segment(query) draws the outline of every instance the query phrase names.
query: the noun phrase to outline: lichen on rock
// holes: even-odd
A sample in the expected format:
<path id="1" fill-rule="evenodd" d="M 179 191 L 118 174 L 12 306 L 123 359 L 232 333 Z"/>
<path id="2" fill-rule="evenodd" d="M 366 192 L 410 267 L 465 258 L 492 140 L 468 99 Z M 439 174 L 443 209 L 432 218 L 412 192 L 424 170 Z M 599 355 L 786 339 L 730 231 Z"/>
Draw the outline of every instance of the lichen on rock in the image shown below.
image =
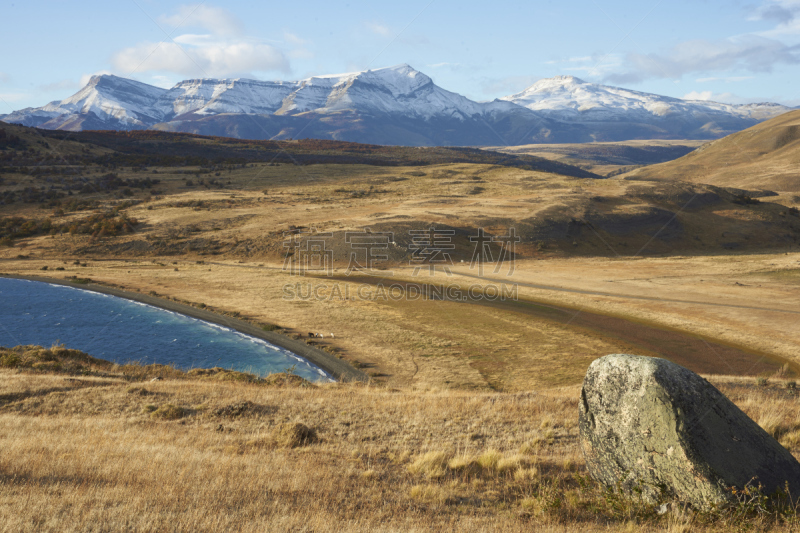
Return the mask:
<path id="1" fill-rule="evenodd" d="M 579 407 L 580 440 L 589 473 L 604 485 L 629 491 L 640 491 L 646 501 L 656 502 L 663 497 L 686 502 L 700 508 L 731 502 L 734 498 L 732 489 L 760 485 L 766 495 L 788 487 L 793 495 L 800 495 L 800 463 L 784 448 L 706 380 L 687 369 L 663 359 L 621 354 L 614 354 L 595 360 L 589 368 L 584 380 Z"/>

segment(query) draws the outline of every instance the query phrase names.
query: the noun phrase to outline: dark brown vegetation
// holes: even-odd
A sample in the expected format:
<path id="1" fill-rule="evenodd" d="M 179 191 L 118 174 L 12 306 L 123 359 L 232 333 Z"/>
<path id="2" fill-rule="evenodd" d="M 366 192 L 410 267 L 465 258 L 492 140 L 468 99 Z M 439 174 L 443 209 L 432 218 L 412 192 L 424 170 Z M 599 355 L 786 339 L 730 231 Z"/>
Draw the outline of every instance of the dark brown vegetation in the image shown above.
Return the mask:
<path id="1" fill-rule="evenodd" d="M 295 374 L 277 373 L 263 378 L 253 374 L 225 369 L 217 367 L 209 369 L 193 369 L 185 372 L 172 366 L 157 364 L 144 365 L 136 362 L 117 364 L 104 360 L 94 358 L 83 352 L 55 344 L 49 348 L 32 345 L 19 346 L 7 348 L 0 346 L 0 368 L 29 372 L 44 372 L 78 376 L 115 377 L 130 381 L 140 381 L 157 379 L 218 381 L 229 382 L 237 382 L 275 386 L 310 386 L 309 382 Z"/>
<path id="2" fill-rule="evenodd" d="M 109 237 L 127 233 L 133 233 L 135 228 L 139 223 L 137 219 L 128 217 L 124 212 L 113 209 L 108 211 L 100 212 L 84 217 L 60 223 L 52 218 L 45 218 L 31 219 L 23 217 L 0 217 L 0 242 L 11 246 L 14 240 L 40 235 L 53 235 L 67 233 L 74 235 L 90 235 L 94 237 Z"/>
<path id="3" fill-rule="evenodd" d="M 222 168 L 256 162 L 299 165 L 322 164 L 359 164 L 383 166 L 420 166 L 447 163 L 465 163 L 488 164 L 548 172 L 583 178 L 601 177 L 573 166 L 533 156 L 517 156 L 469 148 L 423 148 L 375 145 L 312 139 L 292 141 L 264 141 L 202 136 L 193 134 L 152 131 L 131 131 L 125 132 L 103 131 L 68 132 L 26 128 L 37 135 L 54 143 L 67 140 L 106 149 L 102 155 L 97 155 L 95 150 L 88 150 L 85 154 L 68 156 L 63 159 L 70 164 L 143 167 L 154 166 L 214 166 Z M 37 165 L 38 153 L 20 152 L 11 157 L 7 153 L 0 163 L 19 166 Z M 23 127 L 2 124 L 0 128 L 27 129 Z"/>
<path id="4" fill-rule="evenodd" d="M 24 147 L 25 143 L 19 136 L 12 134 L 8 134 L 4 129 L 0 129 L 0 150 L 10 148 L 19 149 Z"/>

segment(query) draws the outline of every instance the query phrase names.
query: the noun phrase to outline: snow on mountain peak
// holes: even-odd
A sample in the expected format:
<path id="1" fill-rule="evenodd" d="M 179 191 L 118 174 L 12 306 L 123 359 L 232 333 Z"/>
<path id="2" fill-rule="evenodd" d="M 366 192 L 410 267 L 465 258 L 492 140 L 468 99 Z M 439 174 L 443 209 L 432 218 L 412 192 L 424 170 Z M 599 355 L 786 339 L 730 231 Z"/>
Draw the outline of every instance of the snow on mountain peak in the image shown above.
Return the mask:
<path id="1" fill-rule="evenodd" d="M 357 80 L 375 85 L 390 90 L 393 96 L 407 96 L 432 82 L 431 78 L 424 74 L 414 69 L 407 64 L 403 64 L 391 67 L 365 71 L 359 74 Z"/>
<path id="2" fill-rule="evenodd" d="M 319 75 L 307 78 L 301 82 L 305 85 L 313 85 L 329 87 L 336 87 L 351 84 L 357 80 L 387 89 L 395 96 L 408 94 L 432 82 L 430 78 L 407 64 L 401 64 L 390 67 L 339 74 Z"/>
<path id="3" fill-rule="evenodd" d="M 707 101 L 690 101 L 588 82 L 572 76 L 559 76 L 552 78 L 540 80 L 522 92 L 502 98 L 557 120 L 572 122 L 585 121 L 632 121 L 645 122 L 651 119 L 683 114 L 699 116 L 706 115 L 709 122 L 721 113 L 731 115 L 752 117 L 756 112 L 761 116 L 774 116 L 788 109 L 780 106 L 768 109 L 764 106 L 759 106 L 757 110 L 743 106 L 738 106 Z"/>
<path id="4" fill-rule="evenodd" d="M 586 84 L 587 82 L 577 77 L 570 75 L 559 75 L 549 79 L 549 80 L 573 84 Z M 542 81 L 548 81 L 547 79 Z"/>
<path id="5" fill-rule="evenodd" d="M 479 103 L 435 85 L 431 78 L 406 63 L 389 67 L 339 74 L 313 76 L 299 81 L 262 81 L 242 78 L 228 79 L 192 79 L 183 81 L 168 90 L 108 74 L 92 76 L 88 84 L 71 97 L 34 109 L 23 109 L 3 117 L 5 121 L 54 129 L 106 128 L 111 129 L 152 128 L 166 122 L 179 129 L 216 115 L 277 115 L 283 123 L 290 123 L 293 115 L 312 113 L 317 115 L 334 114 L 353 118 L 358 124 L 371 123 L 418 124 L 423 137 L 435 130 L 435 137 L 468 144 L 486 141 L 486 123 L 494 124 L 491 137 L 497 137 L 496 129 L 517 128 L 519 124 L 531 124 L 530 131 L 543 131 L 541 139 L 549 141 L 555 139 L 642 138 L 646 136 L 685 138 L 692 136 L 711 137 L 726 131 L 736 131 L 790 109 L 776 104 L 752 104 L 740 106 L 704 101 L 688 101 L 593 83 L 568 75 L 539 80 L 522 92 L 491 102 Z M 451 125 L 458 121 L 467 131 L 470 124 L 477 125 L 472 137 Z"/>
<path id="6" fill-rule="evenodd" d="M 44 112 L 49 114 L 54 118 L 61 115 L 78 113 L 83 114 L 92 113 L 102 119 L 112 119 L 122 124 L 135 127 L 142 127 L 156 118 L 153 114 L 151 107 L 153 102 L 161 96 L 166 90 L 133 80 L 107 74 L 92 76 L 86 86 L 73 95 L 61 101 L 56 101 L 39 108 Z"/>
<path id="7" fill-rule="evenodd" d="M 315 76 L 301 81 L 298 89 L 287 98 L 278 114 L 298 113 L 313 110 L 325 112 L 354 108 L 364 111 L 381 112 L 399 112 L 409 111 L 415 114 L 429 115 L 437 113 L 438 109 L 423 109 L 408 102 L 417 92 L 433 85 L 431 78 L 416 70 L 406 63 L 390 67 L 340 74 Z"/>
<path id="8" fill-rule="evenodd" d="M 228 79 L 217 79 L 203 78 L 182 81 L 161 96 L 155 105 L 165 117 L 175 116 L 190 113 L 204 115 L 222 113 L 239 113 L 272 114 L 280 108 L 283 100 L 298 86 L 298 82 L 262 81 L 242 78 Z"/>

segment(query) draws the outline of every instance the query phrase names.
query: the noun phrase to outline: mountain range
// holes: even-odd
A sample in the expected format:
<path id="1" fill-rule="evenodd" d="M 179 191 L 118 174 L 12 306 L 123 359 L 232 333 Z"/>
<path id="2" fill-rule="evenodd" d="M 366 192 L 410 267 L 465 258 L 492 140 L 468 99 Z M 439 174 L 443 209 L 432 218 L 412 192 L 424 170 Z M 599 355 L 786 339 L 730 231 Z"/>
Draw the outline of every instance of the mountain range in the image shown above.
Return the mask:
<path id="1" fill-rule="evenodd" d="M 684 100 L 591 83 L 568 75 L 541 80 L 519 93 L 488 102 L 477 102 L 437 86 L 430 77 L 405 64 L 392 67 L 352 73 L 312 77 L 299 81 L 262 81 L 247 79 L 197 79 L 182 81 L 169 90 L 113 75 L 93 76 L 85 87 L 68 98 L 36 108 L 25 108 L 0 117 L 1 121 L 43 128 L 73 131 L 151 129 L 250 139 L 316 138 L 368 143 L 411 146 L 502 145 L 630 140 L 635 139 L 714 139 L 742 130 L 792 109 L 773 103 L 735 105 L 704 101 Z"/>

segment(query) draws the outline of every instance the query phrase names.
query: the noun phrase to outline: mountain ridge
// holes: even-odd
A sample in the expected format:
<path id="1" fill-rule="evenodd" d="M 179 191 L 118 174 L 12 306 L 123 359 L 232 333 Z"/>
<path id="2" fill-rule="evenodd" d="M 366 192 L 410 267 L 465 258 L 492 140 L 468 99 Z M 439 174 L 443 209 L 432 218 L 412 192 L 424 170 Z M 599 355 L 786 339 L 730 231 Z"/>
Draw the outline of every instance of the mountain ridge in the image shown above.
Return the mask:
<path id="1" fill-rule="evenodd" d="M 407 145 L 482 145 L 614 141 L 650 138 L 714 139 L 746 128 L 791 109 L 777 104 L 736 105 L 702 101 L 690 101 L 591 83 L 569 75 L 540 80 L 519 93 L 486 102 L 477 102 L 437 86 L 430 77 L 407 64 L 373 70 L 311 77 L 297 81 L 265 81 L 242 78 L 219 79 L 205 78 L 183 80 L 168 90 L 112 75 L 93 76 L 85 87 L 68 98 L 37 108 L 25 108 L 0 117 L 3 121 L 42 128 L 76 131 L 90 129 L 151 129 L 237 137 L 286 139 L 304 135 L 314 138 Z M 246 133 L 258 124 L 257 133 Z"/>

